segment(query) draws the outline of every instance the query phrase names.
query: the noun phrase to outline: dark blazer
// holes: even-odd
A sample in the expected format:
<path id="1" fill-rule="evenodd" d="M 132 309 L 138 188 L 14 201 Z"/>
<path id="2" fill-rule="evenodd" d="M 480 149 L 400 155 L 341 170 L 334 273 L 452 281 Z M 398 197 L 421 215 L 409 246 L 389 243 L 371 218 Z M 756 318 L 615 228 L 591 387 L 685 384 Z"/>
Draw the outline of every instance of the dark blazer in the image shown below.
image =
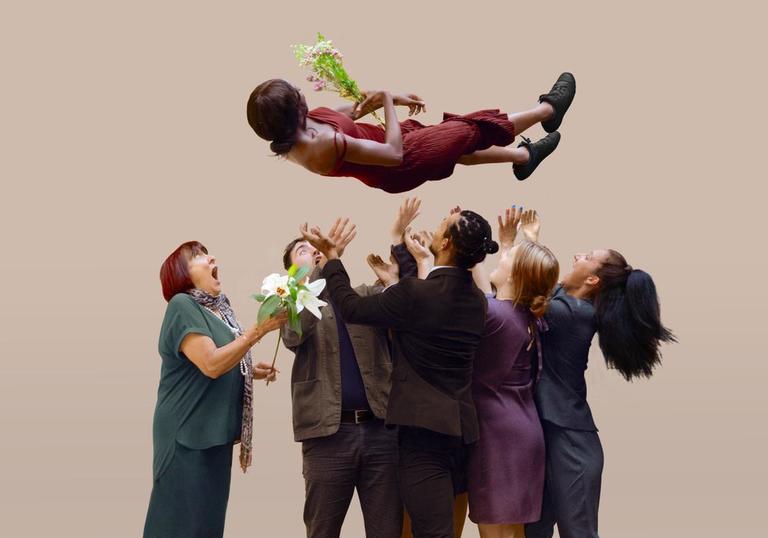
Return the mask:
<path id="1" fill-rule="evenodd" d="M 386 421 L 390 424 L 414 426 L 462 438 L 466 444 L 478 439 L 478 424 L 471 393 L 472 363 L 484 329 L 487 301 L 484 294 L 474 285 L 470 271 L 455 267 L 439 268 L 431 272 L 427 279 L 406 278 L 377 295 L 362 298 L 350 286 L 348 276 L 340 260 L 330 260 L 322 273 L 333 301 L 347 322 L 393 328 L 393 374 Z"/>
<path id="2" fill-rule="evenodd" d="M 552 297 L 545 318 L 550 329 L 542 334 L 543 360 L 542 376 L 536 387 L 535 397 L 540 418 L 564 428 L 587 431 L 597 431 L 587 399 L 587 388 L 585 378 L 591 344 L 597 329 L 594 307 L 590 300 L 579 299 L 567 294 L 559 284 Z"/>

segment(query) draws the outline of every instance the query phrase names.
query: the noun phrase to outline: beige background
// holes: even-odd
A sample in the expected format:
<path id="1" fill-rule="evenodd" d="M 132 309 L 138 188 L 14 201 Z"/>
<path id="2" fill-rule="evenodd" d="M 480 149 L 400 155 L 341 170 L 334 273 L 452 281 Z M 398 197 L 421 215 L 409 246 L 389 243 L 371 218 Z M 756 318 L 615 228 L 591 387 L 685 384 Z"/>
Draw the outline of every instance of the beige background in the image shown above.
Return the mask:
<path id="1" fill-rule="evenodd" d="M 361 232 L 344 257 L 355 282 L 373 280 L 363 256 L 387 251 L 387 228 L 402 197 L 366 188 L 352 179 L 323 179 L 273 157 L 245 123 L 244 103 L 252 87 L 266 78 L 280 76 L 302 84 L 312 105 L 334 104 L 333 94 L 312 94 L 288 46 L 313 40 L 316 30 L 328 34 L 345 55 L 347 68 L 363 87 L 416 91 L 428 102 L 427 122 L 439 121 L 441 111 L 462 112 L 497 106 L 512 112 L 529 106 L 566 68 L 576 73 L 579 94 L 562 128 L 562 145 L 529 181 L 517 183 L 509 166 L 459 167 L 452 178 L 417 189 L 425 204 L 418 225 L 430 228 L 456 202 L 491 217 L 512 202 L 541 210 L 544 242 L 555 250 L 567 270 L 573 251 L 613 246 L 656 278 L 664 319 L 682 343 L 664 349 L 664 366 L 651 381 L 627 384 L 595 355 L 587 378 L 606 454 L 601 517 L 602 536 L 760 536 L 766 503 L 765 352 L 757 341 L 764 324 L 766 257 L 760 232 L 765 231 L 765 134 L 764 15 L 752 7 L 758 2 L 513 3 L 331 2 L 220 3 L 184 2 L 4 2 L 0 9 L 2 189 L 2 372 L 0 379 L 0 536 L 139 536 L 151 487 L 151 423 L 159 372 L 156 340 L 164 309 L 157 273 L 163 258 L 182 241 L 198 238 L 219 258 L 224 286 L 244 324 L 254 320 L 258 306 L 249 298 L 266 274 L 279 269 L 281 249 L 304 219 L 326 226 L 336 214 L 352 217 Z M 227 523 L 227 536 L 301 537 L 303 489 L 299 446 L 291 440 L 288 374 L 291 357 L 284 349 L 278 359 L 284 373 L 278 384 L 256 390 L 256 467 L 245 477 L 235 470 Z M 355 500 L 342 536 L 362 537 L 362 521 Z M 272 335 L 256 349 L 258 358 L 269 359 L 275 341 Z M 470 522 L 465 536 L 478 535 Z"/>

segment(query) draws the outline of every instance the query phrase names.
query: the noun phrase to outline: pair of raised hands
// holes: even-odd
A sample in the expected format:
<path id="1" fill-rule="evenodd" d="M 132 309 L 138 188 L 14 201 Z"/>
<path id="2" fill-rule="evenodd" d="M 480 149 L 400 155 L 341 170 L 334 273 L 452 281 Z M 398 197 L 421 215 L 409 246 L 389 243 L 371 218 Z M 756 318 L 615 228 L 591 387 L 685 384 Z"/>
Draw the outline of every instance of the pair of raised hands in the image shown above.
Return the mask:
<path id="1" fill-rule="evenodd" d="M 517 208 L 514 204 L 511 208 L 507 208 L 503 214 L 498 216 L 498 236 L 501 249 L 508 249 L 513 247 L 518 232 L 522 232 L 527 241 L 538 242 L 540 227 L 540 220 L 538 214 L 535 210 L 523 210 L 523 207 Z"/>
<path id="2" fill-rule="evenodd" d="M 419 214 L 421 202 L 417 197 L 406 199 L 401 205 L 390 230 L 392 244 L 399 244 L 404 242 L 411 253 L 418 262 L 429 259 L 430 255 L 428 247 L 431 240 L 431 234 L 425 231 L 413 233 L 409 226 Z M 348 218 L 343 219 L 337 218 L 326 236 L 319 227 L 311 227 L 306 223 L 300 227 L 300 232 L 303 238 L 311 244 L 329 260 L 341 257 L 346 247 L 356 235 L 355 225 L 350 225 Z M 398 281 L 399 267 L 391 255 L 387 264 L 379 255 L 371 253 L 367 257 L 367 262 L 378 278 L 385 286 Z"/>
<path id="3" fill-rule="evenodd" d="M 432 233 L 427 231 L 414 232 L 410 226 L 420 213 L 421 201 L 418 197 L 407 198 L 400 206 L 390 231 L 392 244 L 405 243 L 406 247 L 417 262 L 420 277 L 428 271 L 432 256 L 429 248 L 433 239 Z M 307 222 L 300 227 L 301 236 L 326 256 L 327 260 L 340 258 L 346 248 L 356 235 L 356 226 L 350 223 L 348 218 L 337 218 L 326 236 L 319 227 L 309 227 Z M 537 212 L 513 205 L 498 216 L 498 232 L 499 242 L 502 249 L 511 249 L 520 231 L 527 241 L 537 242 L 540 230 L 540 220 Z M 399 267 L 391 255 L 388 263 L 379 255 L 371 253 L 367 257 L 367 262 L 379 279 L 386 285 L 397 282 Z M 450 214 L 462 211 L 458 205 L 450 210 Z"/>
<path id="4" fill-rule="evenodd" d="M 498 236 L 500 248 L 505 249 L 512 248 L 519 232 L 522 231 L 526 240 L 533 242 L 538 242 L 540 227 L 540 219 L 536 210 L 524 210 L 523 206 L 517 207 L 514 205 L 498 216 Z M 458 205 L 451 209 L 450 214 L 452 214 L 462 211 Z"/>

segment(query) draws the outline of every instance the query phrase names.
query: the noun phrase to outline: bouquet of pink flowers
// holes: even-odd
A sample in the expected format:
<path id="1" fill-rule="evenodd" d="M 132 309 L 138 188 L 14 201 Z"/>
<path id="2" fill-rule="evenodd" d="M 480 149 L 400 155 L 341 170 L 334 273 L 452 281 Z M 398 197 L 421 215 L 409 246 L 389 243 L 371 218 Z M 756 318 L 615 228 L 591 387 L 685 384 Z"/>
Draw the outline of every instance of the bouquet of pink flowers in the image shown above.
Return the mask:
<path id="1" fill-rule="evenodd" d="M 343 56 L 333 45 L 331 40 L 327 40 L 322 34 L 318 33 L 315 45 L 305 45 L 301 44 L 292 46 L 295 55 L 301 67 L 309 67 L 313 72 L 307 76 L 307 80 L 314 83 L 313 87 L 315 91 L 327 90 L 336 92 L 343 98 L 360 104 L 365 99 L 354 79 L 350 77 L 343 65 Z M 383 125 L 383 120 L 373 111 L 371 114 Z"/>

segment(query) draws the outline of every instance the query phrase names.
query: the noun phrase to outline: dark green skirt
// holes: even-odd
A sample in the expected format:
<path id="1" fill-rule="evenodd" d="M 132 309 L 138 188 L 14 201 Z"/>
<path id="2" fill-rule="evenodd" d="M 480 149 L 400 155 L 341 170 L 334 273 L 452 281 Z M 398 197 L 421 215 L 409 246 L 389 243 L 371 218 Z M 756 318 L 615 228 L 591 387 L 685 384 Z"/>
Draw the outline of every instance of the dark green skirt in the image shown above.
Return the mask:
<path id="1" fill-rule="evenodd" d="M 231 443 L 202 450 L 189 449 L 176 442 L 174 457 L 169 466 L 158 479 L 154 481 L 144 531 L 144 538 L 211 538 L 223 536 L 226 511 L 230 489 L 233 445 Z"/>

